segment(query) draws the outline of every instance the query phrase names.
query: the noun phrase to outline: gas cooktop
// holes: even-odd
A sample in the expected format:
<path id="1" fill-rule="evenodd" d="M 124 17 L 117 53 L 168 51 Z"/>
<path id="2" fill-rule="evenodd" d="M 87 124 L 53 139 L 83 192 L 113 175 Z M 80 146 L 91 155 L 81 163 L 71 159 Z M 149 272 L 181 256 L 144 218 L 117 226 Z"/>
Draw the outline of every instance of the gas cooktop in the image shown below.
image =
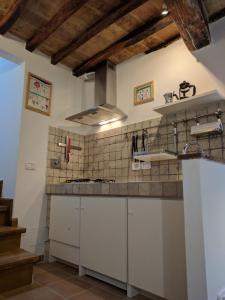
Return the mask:
<path id="1" fill-rule="evenodd" d="M 78 178 L 76 179 L 70 179 L 66 180 L 66 183 L 110 183 L 115 182 L 115 180 L 103 179 L 98 178 L 96 179 L 82 178 Z"/>

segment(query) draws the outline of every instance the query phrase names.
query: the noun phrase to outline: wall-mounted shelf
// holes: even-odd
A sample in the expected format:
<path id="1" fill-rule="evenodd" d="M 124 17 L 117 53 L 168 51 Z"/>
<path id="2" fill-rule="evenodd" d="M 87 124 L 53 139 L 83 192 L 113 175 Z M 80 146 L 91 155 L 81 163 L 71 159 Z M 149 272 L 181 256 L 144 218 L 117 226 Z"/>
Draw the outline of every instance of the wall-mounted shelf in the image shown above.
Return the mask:
<path id="1" fill-rule="evenodd" d="M 159 113 L 162 115 L 171 114 L 176 113 L 180 111 L 192 109 L 205 104 L 208 104 L 216 102 L 225 101 L 225 95 L 224 95 L 220 92 L 216 90 L 211 91 L 196 95 L 196 96 L 181 100 L 178 100 L 174 102 L 160 106 L 153 108 L 154 111 Z"/>
<path id="2" fill-rule="evenodd" d="M 149 162 L 158 161 L 169 160 L 173 160 L 177 159 L 177 155 L 174 154 L 169 152 L 159 152 L 157 153 L 151 153 L 147 154 L 139 155 L 134 156 L 134 159 L 141 161 Z"/>

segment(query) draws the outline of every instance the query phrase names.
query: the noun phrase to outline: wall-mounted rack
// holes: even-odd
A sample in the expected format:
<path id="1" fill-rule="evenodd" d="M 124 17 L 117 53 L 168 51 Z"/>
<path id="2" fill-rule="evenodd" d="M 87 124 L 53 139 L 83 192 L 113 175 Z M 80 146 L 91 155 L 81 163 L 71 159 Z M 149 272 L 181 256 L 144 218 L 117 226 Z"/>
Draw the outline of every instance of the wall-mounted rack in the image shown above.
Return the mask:
<path id="1" fill-rule="evenodd" d="M 135 155 L 133 158 L 136 160 L 148 162 L 158 161 L 169 160 L 175 160 L 177 159 L 177 155 L 174 153 L 167 151 L 163 151 L 161 152 L 144 154 L 140 155 Z"/>
<path id="2" fill-rule="evenodd" d="M 216 90 L 212 90 L 189 98 L 181 100 L 178 100 L 168 104 L 166 104 L 153 108 L 154 111 L 162 115 L 174 114 L 181 111 L 187 110 L 194 109 L 202 105 L 205 105 L 222 101 L 225 101 L 225 95 L 224 95 L 220 92 Z"/>

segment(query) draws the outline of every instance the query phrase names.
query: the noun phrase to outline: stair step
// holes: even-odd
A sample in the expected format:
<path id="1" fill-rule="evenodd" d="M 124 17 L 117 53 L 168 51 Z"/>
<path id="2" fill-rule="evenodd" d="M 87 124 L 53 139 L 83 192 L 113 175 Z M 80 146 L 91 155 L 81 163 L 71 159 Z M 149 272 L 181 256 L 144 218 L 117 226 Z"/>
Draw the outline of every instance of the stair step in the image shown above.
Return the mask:
<path id="1" fill-rule="evenodd" d="M 8 206 L 2 205 L 0 205 L 0 212 L 7 212 L 8 210 Z"/>
<path id="2" fill-rule="evenodd" d="M 19 250 L 2 253 L 0 255 L 0 294 L 6 292 L 28 285 L 32 283 L 33 264 L 40 261 L 40 257 L 32 254 L 22 249 L 17 249 Z"/>
<path id="3" fill-rule="evenodd" d="M 0 226 L 0 254 L 6 252 L 14 251 L 19 249 L 20 248 L 21 234 L 25 232 L 26 231 L 25 228 L 22 228 L 14 226 L 9 227 L 5 226 Z"/>
<path id="4" fill-rule="evenodd" d="M 10 252 L 1 253 L 0 256 L 0 278 L 1 276 L 1 271 L 18 267 L 24 265 L 36 263 L 40 261 L 40 256 L 37 256 L 26 251 L 22 249 L 20 249 Z"/>
<path id="5" fill-rule="evenodd" d="M 13 205 L 13 201 L 12 199 L 0 198 L 0 226 L 9 226 L 11 225 L 12 211 Z M 7 210 L 6 208 L 7 206 Z"/>
<path id="6" fill-rule="evenodd" d="M 11 235 L 16 235 L 21 234 L 26 232 L 26 229 L 21 227 L 5 226 L 0 226 L 0 238 L 3 237 Z"/>

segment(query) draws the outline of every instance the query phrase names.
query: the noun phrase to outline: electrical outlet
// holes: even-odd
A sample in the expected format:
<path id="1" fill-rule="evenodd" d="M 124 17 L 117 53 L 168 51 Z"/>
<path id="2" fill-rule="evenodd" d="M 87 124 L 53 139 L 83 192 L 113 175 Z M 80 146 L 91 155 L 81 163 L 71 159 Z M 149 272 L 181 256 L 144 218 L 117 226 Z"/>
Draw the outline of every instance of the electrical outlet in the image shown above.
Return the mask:
<path id="1" fill-rule="evenodd" d="M 133 171 L 140 170 L 141 169 L 141 165 L 140 162 L 132 162 L 132 169 Z"/>
<path id="2" fill-rule="evenodd" d="M 141 162 L 141 168 L 142 170 L 146 170 L 151 169 L 151 162 Z"/>
<path id="3" fill-rule="evenodd" d="M 59 159 L 51 159 L 50 164 L 52 169 L 61 169 L 61 160 Z"/>

